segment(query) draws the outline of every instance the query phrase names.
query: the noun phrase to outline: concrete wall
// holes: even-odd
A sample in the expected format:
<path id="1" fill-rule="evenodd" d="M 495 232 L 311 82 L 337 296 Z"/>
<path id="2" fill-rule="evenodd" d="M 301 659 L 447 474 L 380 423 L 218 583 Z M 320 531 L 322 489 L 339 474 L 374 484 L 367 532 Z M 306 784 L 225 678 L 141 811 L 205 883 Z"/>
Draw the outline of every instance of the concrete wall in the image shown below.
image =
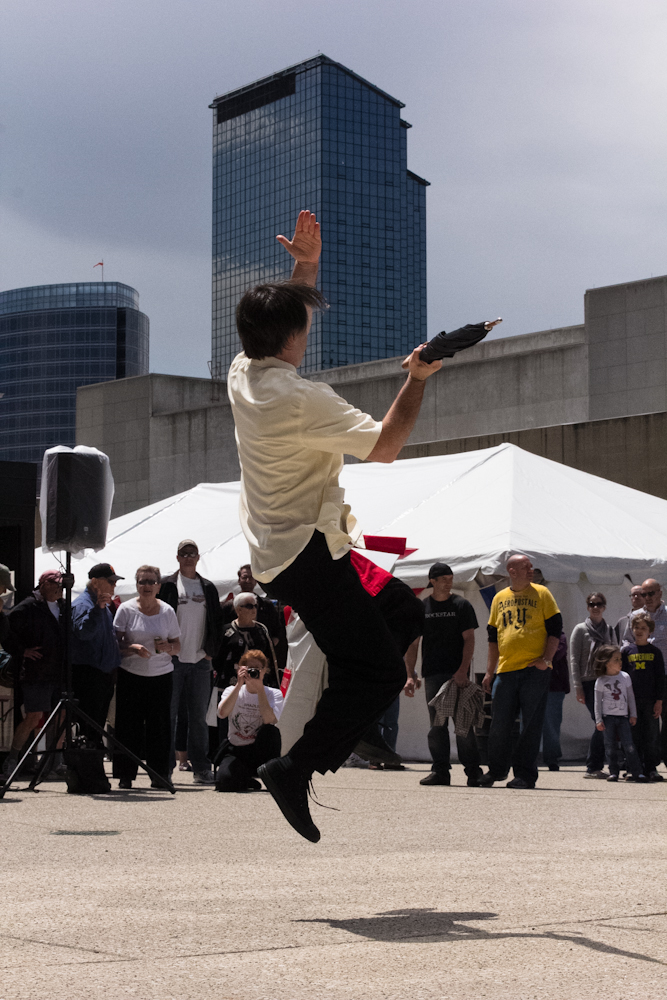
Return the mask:
<path id="1" fill-rule="evenodd" d="M 588 421 L 569 424 L 408 445 L 402 450 L 400 458 L 412 458 L 472 451 L 509 442 L 535 454 L 583 471 L 626 485 L 638 490 L 667 499 L 667 412 L 604 420 Z"/>
<path id="2" fill-rule="evenodd" d="M 646 281 L 590 290 L 585 295 L 585 324 L 484 342 L 444 363 L 443 369 L 427 386 L 422 411 L 402 457 L 470 450 L 510 441 L 532 452 L 660 496 L 667 497 L 667 276 Z M 239 476 L 233 421 L 223 382 L 156 374 L 79 388 L 77 408 L 77 443 L 98 446 L 110 456 L 117 487 L 114 517 L 206 481 L 231 481 Z M 326 382 L 353 404 L 382 419 L 404 380 L 399 357 L 313 373 L 311 380 Z"/>
<path id="3" fill-rule="evenodd" d="M 225 384 L 209 380 L 152 374 L 97 385 L 82 387 L 77 394 L 77 443 L 96 447 L 109 455 L 116 486 L 112 517 L 118 516 L 182 491 L 202 482 L 238 480 L 240 472 L 234 436 L 234 427 Z"/>
<path id="4" fill-rule="evenodd" d="M 667 411 L 667 276 L 590 290 L 585 293 L 585 323 L 589 346 L 589 369 L 590 419 Z"/>
<path id="5" fill-rule="evenodd" d="M 444 362 L 442 371 L 429 382 L 421 412 L 409 443 L 458 438 L 465 435 L 482 434 L 588 419 L 588 352 L 584 326 L 576 326 L 484 342 Z M 318 372 L 309 376 L 311 380 L 326 382 L 350 402 L 379 419 L 384 416 L 405 379 L 397 358 Z"/>

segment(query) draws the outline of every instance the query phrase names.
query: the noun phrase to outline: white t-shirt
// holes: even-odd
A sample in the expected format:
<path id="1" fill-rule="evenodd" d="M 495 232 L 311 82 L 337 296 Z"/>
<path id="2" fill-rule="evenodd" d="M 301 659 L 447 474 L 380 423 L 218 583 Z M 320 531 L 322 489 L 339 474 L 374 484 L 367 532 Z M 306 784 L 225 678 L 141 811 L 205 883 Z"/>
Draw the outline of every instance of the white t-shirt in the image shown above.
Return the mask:
<path id="1" fill-rule="evenodd" d="M 49 609 L 56 619 L 59 620 L 60 614 L 60 607 L 58 602 L 47 602 Z"/>
<path id="2" fill-rule="evenodd" d="M 241 470 L 240 522 L 251 551 L 253 575 L 261 583 L 270 582 L 306 548 L 316 529 L 324 534 L 333 559 L 342 558 L 360 533 L 338 482 L 345 453 L 366 460 L 379 438 L 383 424 L 349 404 L 325 383 L 311 382 L 298 375 L 295 366 L 274 357 L 250 361 L 242 351 L 234 360 L 229 369 L 227 386 L 234 417 Z"/>
<path id="3" fill-rule="evenodd" d="M 257 694 L 250 694 L 244 684 L 239 692 L 234 708 L 229 717 L 228 739 L 233 745 L 240 746 L 248 745 L 254 742 L 256 734 L 263 723 L 259 708 L 259 699 Z M 275 717 L 279 719 L 283 706 L 284 699 L 280 690 L 264 686 L 264 690 Z M 222 692 L 221 701 L 230 695 L 234 690 L 234 686 L 229 686 Z"/>
<path id="4" fill-rule="evenodd" d="M 152 654 L 150 658 L 143 658 L 135 654 L 122 657 L 121 667 L 134 674 L 144 676 L 158 676 L 174 670 L 171 654 L 165 652 L 155 653 L 155 638 L 173 640 L 180 637 L 180 629 L 175 611 L 165 602 L 159 601 L 160 609 L 157 615 L 145 615 L 138 606 L 138 599 L 134 598 L 122 604 L 116 613 L 114 620 L 114 627 L 118 633 L 124 633 L 126 641 L 131 644 L 138 643 L 146 647 Z"/>
<path id="5" fill-rule="evenodd" d="M 181 651 L 178 656 L 181 663 L 197 663 L 207 655 L 202 647 L 206 624 L 206 606 L 203 588 L 199 578 L 190 579 L 178 572 L 176 582 L 178 597 L 177 619 L 181 630 Z"/>

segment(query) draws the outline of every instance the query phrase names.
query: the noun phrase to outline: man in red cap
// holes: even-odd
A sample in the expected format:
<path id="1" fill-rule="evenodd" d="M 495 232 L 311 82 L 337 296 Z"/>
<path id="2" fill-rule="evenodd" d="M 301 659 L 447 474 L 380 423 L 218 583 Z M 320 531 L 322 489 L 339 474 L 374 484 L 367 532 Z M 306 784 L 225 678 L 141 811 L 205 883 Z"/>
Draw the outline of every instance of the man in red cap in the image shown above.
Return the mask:
<path id="1" fill-rule="evenodd" d="M 59 571 L 51 570 L 40 575 L 38 586 L 31 595 L 18 604 L 8 615 L 9 633 L 4 643 L 5 647 L 20 667 L 22 677 L 21 688 L 25 717 L 15 731 L 10 752 L 4 763 L 4 773 L 9 774 L 14 770 L 24 745 L 38 726 L 44 714 L 50 714 L 58 700 L 62 689 L 62 672 L 64 659 L 63 600 L 62 578 Z M 54 768 L 57 775 L 64 775 L 64 764 L 57 756 Z"/>

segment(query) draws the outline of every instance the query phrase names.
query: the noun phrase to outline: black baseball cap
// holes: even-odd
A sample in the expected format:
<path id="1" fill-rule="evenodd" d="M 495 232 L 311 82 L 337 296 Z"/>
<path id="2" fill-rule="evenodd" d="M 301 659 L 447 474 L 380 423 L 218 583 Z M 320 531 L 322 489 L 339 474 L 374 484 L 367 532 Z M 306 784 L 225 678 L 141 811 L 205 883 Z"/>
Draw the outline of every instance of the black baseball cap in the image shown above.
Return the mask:
<path id="1" fill-rule="evenodd" d="M 98 578 L 104 578 L 115 584 L 119 580 L 125 579 L 125 578 L 116 574 L 113 567 L 107 563 L 95 564 L 89 571 L 88 576 L 89 579 Z"/>
<path id="2" fill-rule="evenodd" d="M 428 579 L 436 579 L 439 577 L 446 575 L 453 575 L 453 571 L 449 565 L 441 561 L 438 561 L 432 565 L 429 571 Z"/>

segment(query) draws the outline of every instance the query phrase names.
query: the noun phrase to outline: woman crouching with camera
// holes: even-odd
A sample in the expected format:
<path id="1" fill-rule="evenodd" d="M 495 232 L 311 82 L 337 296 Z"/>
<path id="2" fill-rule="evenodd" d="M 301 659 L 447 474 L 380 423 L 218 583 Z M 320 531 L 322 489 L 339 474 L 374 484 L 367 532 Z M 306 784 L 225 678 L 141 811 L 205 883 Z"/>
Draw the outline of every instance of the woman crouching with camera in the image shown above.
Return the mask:
<path id="1" fill-rule="evenodd" d="M 136 571 L 138 597 L 121 604 L 114 618 L 114 626 L 119 643 L 122 659 L 117 678 L 115 736 L 133 753 L 146 760 L 147 765 L 161 776 L 170 780 L 169 760 L 171 743 L 171 705 L 173 674 L 172 656 L 180 652 L 180 629 L 176 615 L 171 606 L 157 598 L 161 585 L 160 569 L 145 564 Z M 125 754 L 113 751 L 113 777 L 119 778 L 119 789 L 130 789 L 137 774 L 137 764 Z M 152 788 L 162 786 L 152 782 Z"/>
<path id="2" fill-rule="evenodd" d="M 228 738 L 224 745 L 223 756 L 218 768 L 216 779 L 216 790 L 223 792 L 243 792 L 261 789 L 261 784 L 257 778 L 257 768 L 271 759 L 280 756 L 281 738 L 276 723 L 282 711 L 283 697 L 279 690 L 265 686 L 265 679 L 269 673 L 269 665 L 266 657 L 260 650 L 250 650 L 243 654 L 235 668 L 237 675 L 236 685 L 227 687 L 223 692 L 218 708 L 218 716 L 229 720 Z"/>

